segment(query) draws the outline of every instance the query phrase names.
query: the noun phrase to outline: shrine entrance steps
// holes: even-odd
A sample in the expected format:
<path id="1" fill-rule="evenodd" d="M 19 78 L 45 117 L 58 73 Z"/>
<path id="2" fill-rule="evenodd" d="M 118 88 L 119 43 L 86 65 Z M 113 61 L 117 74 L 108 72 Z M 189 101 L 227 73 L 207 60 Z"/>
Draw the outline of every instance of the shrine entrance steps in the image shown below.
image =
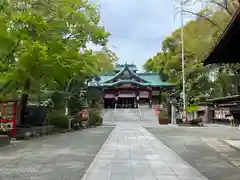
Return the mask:
<path id="1" fill-rule="evenodd" d="M 133 109 L 129 109 L 123 108 L 125 109 L 105 109 L 102 111 L 103 123 L 105 125 L 117 125 L 115 124 L 129 123 L 146 124 L 158 124 L 158 120 L 157 119 L 156 114 L 152 108 L 145 108 Z"/>

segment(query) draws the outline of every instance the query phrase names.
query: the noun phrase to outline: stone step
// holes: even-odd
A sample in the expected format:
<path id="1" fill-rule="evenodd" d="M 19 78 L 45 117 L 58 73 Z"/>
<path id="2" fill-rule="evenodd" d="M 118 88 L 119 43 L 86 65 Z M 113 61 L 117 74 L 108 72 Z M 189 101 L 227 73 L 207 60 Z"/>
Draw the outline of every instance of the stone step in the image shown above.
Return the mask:
<path id="1" fill-rule="evenodd" d="M 8 136 L 6 135 L 0 135 L 0 147 L 5 146 L 10 144 L 10 140 Z"/>

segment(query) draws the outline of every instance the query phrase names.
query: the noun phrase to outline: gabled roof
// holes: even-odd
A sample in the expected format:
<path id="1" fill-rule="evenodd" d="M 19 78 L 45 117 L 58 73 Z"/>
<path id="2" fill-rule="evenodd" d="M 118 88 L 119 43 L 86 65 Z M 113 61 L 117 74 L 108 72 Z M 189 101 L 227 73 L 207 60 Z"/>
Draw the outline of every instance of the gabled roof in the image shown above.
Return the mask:
<path id="1" fill-rule="evenodd" d="M 169 88 L 175 87 L 175 84 L 170 83 L 166 82 L 163 81 L 158 73 L 136 73 L 131 70 L 131 68 L 127 68 L 130 66 L 126 64 L 125 64 L 123 68 L 116 74 L 107 74 L 99 76 L 99 81 L 95 79 L 89 82 L 88 86 L 91 87 L 109 87 L 116 86 L 124 84 L 130 84 L 139 86 L 156 87 L 171 87 Z M 120 79 L 121 75 L 123 75 L 126 71 L 129 73 L 130 77 L 131 78 L 127 80 L 125 79 Z M 138 80 L 142 81 L 143 82 L 138 82 Z M 114 82 L 113 80 L 118 80 Z"/>
<path id="2" fill-rule="evenodd" d="M 124 68 L 121 68 L 123 69 L 111 78 L 104 82 L 104 83 L 108 83 L 113 80 L 117 79 L 119 77 L 125 73 L 123 72 L 126 72 L 127 71 L 131 76 L 135 78 L 146 82 L 146 80 L 145 80 L 140 77 L 135 73 L 130 69 L 132 68 L 129 68 L 128 64 L 125 64 Z"/>
<path id="3" fill-rule="evenodd" d="M 238 8 L 238 9 L 230 22 L 227 27 L 222 34 L 220 38 L 217 42 L 209 52 L 204 61 L 204 65 L 218 63 L 238 63 L 240 62 L 238 45 L 240 41 L 240 8 Z"/>

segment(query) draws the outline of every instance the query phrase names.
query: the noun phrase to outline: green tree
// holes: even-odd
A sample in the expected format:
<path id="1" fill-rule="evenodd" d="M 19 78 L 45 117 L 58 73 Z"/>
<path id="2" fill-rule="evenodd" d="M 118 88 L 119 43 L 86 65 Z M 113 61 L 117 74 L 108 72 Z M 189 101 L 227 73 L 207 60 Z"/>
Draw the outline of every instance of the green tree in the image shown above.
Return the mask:
<path id="1" fill-rule="evenodd" d="M 218 25 L 218 27 L 204 18 L 197 16 L 195 20 L 190 21 L 184 26 L 185 58 L 185 66 L 186 86 L 187 102 L 190 104 L 194 104 L 202 99 L 203 96 L 208 97 L 213 95 L 216 84 L 211 80 L 210 75 L 211 71 L 210 71 L 209 67 L 204 67 L 202 63 L 206 55 L 206 54 L 213 45 L 218 38 L 222 31 L 229 21 L 230 17 L 224 11 L 216 9 L 214 13 L 208 16 L 211 21 Z M 147 71 L 151 71 L 158 72 L 166 77 L 166 80 L 173 82 L 179 85 L 179 91 L 181 91 L 182 81 L 181 56 L 181 38 L 180 29 L 178 29 L 173 32 L 171 36 L 167 37 L 162 43 L 162 50 L 153 57 L 146 61 L 143 68 Z M 203 14 L 204 9 L 201 13 Z"/>
<path id="2" fill-rule="evenodd" d="M 91 51 L 86 50 L 86 46 L 89 41 L 99 45 L 106 46 L 108 34 L 100 24 L 100 19 L 98 9 L 87 1 L 71 0 L 12 0 L 5 3 L 2 8 L 0 14 L 1 27 L 0 28 L 0 55 L 1 61 L 0 68 L 1 72 L 1 82 L 7 82 L 8 86 L 0 94 L 5 94 L 8 92 L 21 92 L 21 112 L 24 112 L 28 99 L 29 93 L 38 91 L 41 89 L 53 89 L 65 84 L 71 79 L 79 76 L 86 78 L 92 76 L 97 73 L 97 62 Z"/>

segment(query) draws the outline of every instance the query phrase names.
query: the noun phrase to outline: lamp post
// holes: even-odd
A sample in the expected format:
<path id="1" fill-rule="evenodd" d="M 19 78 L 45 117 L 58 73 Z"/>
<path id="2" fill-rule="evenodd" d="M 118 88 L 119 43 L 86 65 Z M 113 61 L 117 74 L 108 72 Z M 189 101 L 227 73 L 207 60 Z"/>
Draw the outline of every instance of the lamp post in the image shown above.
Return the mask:
<path id="1" fill-rule="evenodd" d="M 115 96 L 115 110 L 117 106 L 118 96 Z"/>
<path id="2" fill-rule="evenodd" d="M 182 68 L 182 87 L 183 109 L 183 121 L 186 122 L 187 122 L 186 113 L 186 100 L 185 79 L 185 74 L 184 57 L 184 28 L 183 7 L 183 0 L 181 0 L 181 52 Z"/>

